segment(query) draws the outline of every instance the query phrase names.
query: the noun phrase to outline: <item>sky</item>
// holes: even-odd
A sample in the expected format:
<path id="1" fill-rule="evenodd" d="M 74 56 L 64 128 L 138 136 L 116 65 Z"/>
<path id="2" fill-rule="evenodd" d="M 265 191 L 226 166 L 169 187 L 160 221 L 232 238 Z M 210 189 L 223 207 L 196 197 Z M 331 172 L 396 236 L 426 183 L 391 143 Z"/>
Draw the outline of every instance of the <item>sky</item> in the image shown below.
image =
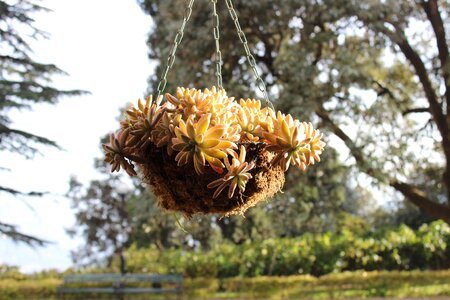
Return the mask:
<path id="1" fill-rule="evenodd" d="M 35 15 L 35 26 L 51 34 L 48 40 L 31 41 L 35 60 L 42 63 L 53 63 L 70 75 L 53 77 L 53 85 L 60 89 L 80 89 L 90 91 L 89 95 L 62 98 L 57 105 L 35 105 L 31 111 L 12 111 L 10 117 L 14 122 L 13 127 L 46 137 L 57 142 L 64 150 L 60 151 L 49 147 L 40 147 L 42 154 L 29 161 L 17 155 L 1 152 L 0 166 L 10 168 L 10 172 L 0 171 L 0 180 L 3 185 L 23 191 L 45 191 L 50 193 L 42 198 L 14 198 L 3 194 L 0 203 L 0 218 L 2 222 L 18 225 L 21 231 L 51 241 L 51 245 L 41 248 L 30 248 L 22 244 L 16 244 L 0 235 L 0 263 L 19 266 L 24 273 L 53 268 L 63 270 L 71 266 L 70 252 L 83 242 L 79 238 L 71 239 L 65 232 L 66 228 L 72 227 L 75 223 L 74 213 L 70 206 L 70 199 L 63 196 L 69 189 L 68 183 L 72 174 L 83 183 L 100 176 L 93 168 L 93 158 L 103 156 L 99 146 L 100 137 L 117 129 L 119 108 L 144 96 L 147 85 L 147 79 L 155 70 L 148 58 L 146 40 L 152 25 L 152 19 L 142 11 L 136 1 L 130 0 L 43 0 L 40 5 L 52 9 L 50 13 Z"/>

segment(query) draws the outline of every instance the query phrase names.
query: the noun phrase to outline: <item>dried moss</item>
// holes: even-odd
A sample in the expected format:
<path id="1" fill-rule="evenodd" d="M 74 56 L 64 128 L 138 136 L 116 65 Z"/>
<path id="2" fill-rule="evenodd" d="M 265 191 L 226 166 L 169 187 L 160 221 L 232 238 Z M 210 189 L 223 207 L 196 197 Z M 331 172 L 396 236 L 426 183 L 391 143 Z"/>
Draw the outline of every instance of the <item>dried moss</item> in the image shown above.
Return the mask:
<path id="1" fill-rule="evenodd" d="M 236 192 L 232 198 L 228 198 L 225 190 L 217 198 L 213 199 L 214 189 L 206 188 L 209 183 L 222 177 L 209 167 L 204 174 L 198 175 L 195 171 L 192 163 L 179 167 L 175 160 L 174 155 L 170 156 L 166 153 L 165 148 L 156 148 L 151 144 L 142 157 L 146 157 L 147 163 L 139 165 L 143 175 L 143 181 L 151 186 L 159 201 L 159 205 L 168 210 L 181 212 L 188 217 L 197 213 L 216 213 L 226 215 L 242 214 L 249 208 L 254 206 L 260 201 L 271 197 L 284 187 L 284 172 L 280 166 L 271 166 L 270 162 L 274 154 L 266 150 L 264 143 L 246 143 L 247 161 L 255 161 L 255 168 L 250 171 L 253 177 L 247 184 L 244 193 Z"/>

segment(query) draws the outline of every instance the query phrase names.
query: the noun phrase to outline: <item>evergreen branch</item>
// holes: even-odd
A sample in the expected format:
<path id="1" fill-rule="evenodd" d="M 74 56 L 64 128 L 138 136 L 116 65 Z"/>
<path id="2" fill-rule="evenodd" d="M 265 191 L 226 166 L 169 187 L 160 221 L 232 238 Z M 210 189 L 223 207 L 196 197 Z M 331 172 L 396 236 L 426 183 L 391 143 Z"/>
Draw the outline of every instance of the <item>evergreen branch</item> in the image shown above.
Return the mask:
<path id="1" fill-rule="evenodd" d="M 1 41 L 8 44 L 15 51 L 13 52 L 19 53 L 24 56 L 28 58 L 27 52 L 31 52 L 31 49 L 27 42 L 22 38 L 15 32 L 10 28 L 7 29 L 9 30 L 6 30 L 0 29 L 0 33 Z"/>
<path id="2" fill-rule="evenodd" d="M 56 103 L 59 96 L 67 95 L 70 96 L 85 94 L 89 94 L 89 92 L 81 90 L 64 90 L 62 91 L 55 88 L 43 85 L 38 83 L 34 81 L 20 81 L 0 80 L 0 98 L 6 99 L 12 101 L 8 99 L 12 97 L 17 97 L 23 101 Z"/>
<path id="3" fill-rule="evenodd" d="M 41 144 L 48 145 L 60 149 L 56 142 L 44 137 L 21 130 L 8 127 L 11 121 L 7 114 L 11 108 L 21 109 L 30 107 L 33 103 L 47 103 L 54 104 L 58 101 L 60 96 L 71 96 L 89 93 L 81 90 L 60 90 L 46 85 L 51 83 L 51 76 L 55 74 L 67 74 L 53 64 L 45 64 L 33 61 L 29 54 L 33 52 L 28 42 L 29 38 L 36 39 L 40 37 L 47 38 L 48 34 L 34 26 L 35 21 L 32 17 L 33 13 L 50 10 L 34 3 L 37 1 L 31 0 L 5 1 L 0 0 L 0 46 L 2 50 L 0 56 L 0 151 L 11 151 L 29 158 L 39 151 L 35 144 Z M 0 222 L 0 235 L 4 235 L 17 242 L 21 242 L 31 246 L 43 246 L 50 242 L 40 238 L 20 232 L 17 226 Z M 0 193 L 7 193 L 23 201 L 29 208 L 34 209 L 22 198 L 27 197 L 40 197 L 48 192 L 25 192 L 0 185 Z"/>
<path id="4" fill-rule="evenodd" d="M 67 73 L 57 67 L 56 65 L 52 64 L 44 64 L 35 62 L 26 57 L 16 57 L 9 55 L 0 55 L 0 61 L 2 64 L 7 62 L 12 64 L 16 64 L 24 66 L 28 66 L 27 71 L 31 71 L 32 68 L 35 72 L 37 72 L 42 74 L 46 73 L 49 73 L 67 75 Z"/>
<path id="5" fill-rule="evenodd" d="M 11 194 L 15 196 L 19 195 L 26 196 L 40 197 L 44 195 L 48 194 L 48 192 L 39 192 L 33 191 L 26 193 L 10 188 L 0 186 L 0 191 L 2 191 Z"/>
<path id="6" fill-rule="evenodd" d="M 27 193 L 16 190 L 11 188 L 0 186 L 0 192 L 5 192 L 10 194 L 16 197 L 18 196 L 35 197 L 41 197 L 49 193 L 47 192 L 40 192 L 32 191 Z M 36 212 L 34 208 L 24 199 L 20 199 L 22 198 L 20 197 L 17 198 L 23 201 L 23 202 L 31 211 Z"/>
<path id="7" fill-rule="evenodd" d="M 15 242 L 22 242 L 28 245 L 33 247 L 36 246 L 44 246 L 51 243 L 51 242 L 34 236 L 22 233 L 17 230 L 17 226 L 0 222 L 0 233 L 10 238 Z"/>
<path id="8" fill-rule="evenodd" d="M 9 108 L 7 109 L 14 108 L 20 109 L 25 108 L 30 109 L 31 107 L 30 105 L 26 104 L 19 103 L 16 101 L 11 100 L 3 98 L 1 102 L 0 100 L 0 112 L 2 109 Z M 8 121 L 4 122 L 4 123 L 8 123 L 10 122 L 8 118 Z M 1 92 L 0 94 L 1 96 Z"/>
<path id="9" fill-rule="evenodd" d="M 38 148 L 32 146 L 31 141 L 35 143 L 50 146 L 62 150 L 62 148 L 57 145 L 56 142 L 41 136 L 35 135 L 31 133 L 20 130 L 14 129 L 8 127 L 3 124 L 0 124 L 0 132 L 1 150 L 19 154 L 27 158 L 32 158 L 36 153 L 40 153 Z"/>
<path id="10" fill-rule="evenodd" d="M 20 130 L 10 128 L 6 126 L 0 124 L 0 137 L 5 136 L 7 137 L 11 135 L 17 135 L 22 137 L 26 139 L 32 140 L 37 143 L 52 146 L 61 149 L 55 142 L 51 140 L 44 137 L 32 134 L 31 133 Z"/>

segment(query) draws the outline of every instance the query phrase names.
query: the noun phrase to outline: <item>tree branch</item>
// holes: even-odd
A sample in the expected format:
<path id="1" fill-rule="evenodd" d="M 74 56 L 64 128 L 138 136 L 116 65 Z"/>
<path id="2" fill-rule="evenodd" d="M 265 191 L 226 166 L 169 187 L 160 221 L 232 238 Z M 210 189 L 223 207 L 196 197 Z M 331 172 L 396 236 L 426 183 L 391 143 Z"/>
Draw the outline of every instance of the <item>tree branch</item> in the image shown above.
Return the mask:
<path id="1" fill-rule="evenodd" d="M 401 193 L 410 201 L 422 210 L 435 217 L 442 219 L 450 224 L 450 207 L 436 202 L 428 198 L 423 192 L 408 184 L 394 179 L 390 179 L 388 184 Z M 317 115 L 328 125 L 330 126 L 334 134 L 336 134 L 346 145 L 349 148 L 350 152 L 355 159 L 358 167 L 361 171 L 374 178 L 385 182 L 388 176 L 381 171 L 371 166 L 366 160 L 363 155 L 362 149 L 356 145 L 353 141 L 330 117 L 329 113 L 321 105 L 316 111 Z"/>
<path id="2" fill-rule="evenodd" d="M 412 65 L 422 85 L 429 104 L 430 111 L 434 121 L 436 124 L 442 138 L 442 144 L 446 160 L 446 164 L 444 176 L 444 183 L 447 188 L 447 199 L 450 204 L 450 129 L 449 131 L 450 123 L 450 119 L 446 121 L 446 116 L 444 114 L 437 95 L 429 77 L 426 67 L 418 53 L 412 48 L 401 29 L 395 26 L 397 24 L 391 24 L 396 28 L 396 32 L 393 32 L 385 27 L 382 31 L 384 33 L 394 42 L 399 46 L 402 52 Z M 450 111 L 448 105 L 446 110 Z M 447 115 L 447 118 L 450 118 L 450 115 Z"/>
<path id="3" fill-rule="evenodd" d="M 18 195 L 27 196 L 31 196 L 40 197 L 46 194 L 48 194 L 48 192 L 36 192 L 34 191 L 26 193 L 13 189 L 5 187 L 0 186 L 0 192 L 5 192 L 11 194 L 15 196 Z"/>
<path id="4" fill-rule="evenodd" d="M 316 114 L 327 124 L 331 127 L 333 133 L 339 137 L 346 145 L 355 159 L 358 166 L 360 170 L 372 177 L 374 177 L 381 180 L 382 179 L 372 167 L 368 165 L 368 164 L 364 158 L 361 148 L 356 145 L 353 141 L 336 123 L 332 121 L 330 117 L 329 112 L 324 109 L 322 105 L 316 110 Z"/>
<path id="5" fill-rule="evenodd" d="M 421 107 L 419 108 L 414 108 L 408 109 L 402 112 L 402 115 L 405 116 L 412 113 L 425 113 L 425 112 L 429 113 L 430 111 L 431 110 L 427 107 Z"/>
<path id="6" fill-rule="evenodd" d="M 398 32 L 395 34 L 401 34 L 401 38 L 399 38 L 392 32 L 386 29 L 385 33 L 394 41 L 395 41 L 400 48 L 402 52 L 412 65 L 421 83 L 424 90 L 425 95 L 430 105 L 430 111 L 442 137 L 447 137 L 449 130 L 442 109 L 435 91 L 433 87 L 426 68 L 423 62 L 420 57 L 417 53 L 411 46 L 404 35 Z M 448 145 L 446 156 L 450 157 L 450 145 Z"/>
<path id="7" fill-rule="evenodd" d="M 396 98 L 393 93 L 389 88 L 385 86 L 380 82 L 374 79 L 373 78 L 372 83 L 374 83 L 377 87 L 377 96 L 379 97 L 387 94 L 387 95 L 393 99 L 397 99 Z"/>
<path id="8" fill-rule="evenodd" d="M 436 41 L 439 55 L 439 59 L 441 63 L 441 70 L 443 75 L 445 88 L 445 96 L 447 104 L 447 118 L 450 114 L 450 100 L 449 67 L 450 69 L 449 52 L 444 25 L 439 10 L 437 0 L 422 1 L 421 4 L 431 24 L 436 37 Z M 450 126 L 450 121 L 446 121 L 449 123 L 448 126 Z"/>
<path id="9" fill-rule="evenodd" d="M 18 231 L 17 230 L 17 226 L 0 222 L 0 233 L 5 235 L 13 240 L 13 241 L 18 242 L 22 242 L 30 246 L 43 246 L 49 244 L 50 242 L 33 236 L 22 233 Z"/>
<path id="10" fill-rule="evenodd" d="M 430 215 L 441 219 L 450 224 L 450 207 L 430 200 L 423 192 L 412 186 L 406 183 L 397 180 L 393 180 L 388 184 L 394 188 L 401 193 L 414 204 L 422 210 Z"/>

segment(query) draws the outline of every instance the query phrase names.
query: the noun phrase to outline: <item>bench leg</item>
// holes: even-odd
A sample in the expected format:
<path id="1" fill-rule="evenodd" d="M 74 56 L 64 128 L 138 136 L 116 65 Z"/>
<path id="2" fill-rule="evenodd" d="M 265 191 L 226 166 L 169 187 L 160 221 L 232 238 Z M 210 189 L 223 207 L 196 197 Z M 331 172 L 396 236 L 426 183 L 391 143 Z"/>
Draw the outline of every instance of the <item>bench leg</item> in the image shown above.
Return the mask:
<path id="1" fill-rule="evenodd" d="M 182 293 L 183 289 L 181 285 L 178 285 L 178 290 L 176 294 L 177 294 L 177 298 L 175 299 L 180 300 L 182 299 Z"/>
<path id="2" fill-rule="evenodd" d="M 120 293 L 115 293 L 116 297 L 117 300 L 124 300 L 125 296 L 124 298 L 124 293 L 118 292 Z"/>

